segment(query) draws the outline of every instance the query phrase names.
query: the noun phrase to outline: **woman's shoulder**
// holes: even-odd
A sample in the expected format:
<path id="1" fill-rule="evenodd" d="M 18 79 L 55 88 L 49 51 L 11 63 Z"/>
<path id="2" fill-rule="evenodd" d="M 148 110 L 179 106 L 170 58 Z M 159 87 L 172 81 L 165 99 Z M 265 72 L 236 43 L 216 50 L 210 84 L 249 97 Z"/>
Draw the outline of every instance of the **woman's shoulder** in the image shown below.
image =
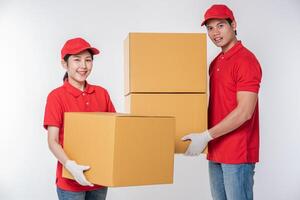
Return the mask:
<path id="1" fill-rule="evenodd" d="M 57 97 L 64 93 L 64 87 L 62 86 L 60 86 L 56 88 L 49 92 L 48 97 L 48 98 L 51 97 Z"/>

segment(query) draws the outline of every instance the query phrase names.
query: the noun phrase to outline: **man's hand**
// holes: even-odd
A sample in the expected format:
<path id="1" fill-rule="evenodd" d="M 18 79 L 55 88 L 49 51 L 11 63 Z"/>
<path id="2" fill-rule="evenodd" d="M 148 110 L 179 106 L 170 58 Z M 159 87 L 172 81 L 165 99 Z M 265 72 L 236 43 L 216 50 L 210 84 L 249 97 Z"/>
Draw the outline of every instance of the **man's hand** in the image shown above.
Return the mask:
<path id="1" fill-rule="evenodd" d="M 94 186 L 93 184 L 88 181 L 83 173 L 85 171 L 91 168 L 88 166 L 78 165 L 75 161 L 69 160 L 67 160 L 65 164 L 65 168 L 72 174 L 74 178 L 80 185 L 85 186 Z"/>
<path id="2" fill-rule="evenodd" d="M 204 150 L 208 143 L 210 141 L 213 139 L 208 131 L 204 131 L 206 132 L 198 133 L 192 133 L 187 135 L 183 137 L 182 136 L 182 140 L 191 140 L 191 142 L 186 152 L 185 151 L 185 155 L 190 156 L 195 156 L 200 155 L 200 153 Z"/>

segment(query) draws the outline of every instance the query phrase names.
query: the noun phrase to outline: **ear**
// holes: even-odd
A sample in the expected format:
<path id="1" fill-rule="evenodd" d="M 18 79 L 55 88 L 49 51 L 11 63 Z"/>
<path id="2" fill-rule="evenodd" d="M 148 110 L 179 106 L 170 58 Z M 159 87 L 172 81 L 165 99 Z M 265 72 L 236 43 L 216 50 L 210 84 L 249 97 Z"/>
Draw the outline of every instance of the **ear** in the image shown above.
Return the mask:
<path id="1" fill-rule="evenodd" d="M 234 31 L 236 31 L 237 25 L 235 20 L 233 20 L 231 24 L 232 27 Z"/>
<path id="2" fill-rule="evenodd" d="M 68 68 L 67 62 L 63 59 L 62 58 L 61 63 L 63 68 L 67 70 Z"/>

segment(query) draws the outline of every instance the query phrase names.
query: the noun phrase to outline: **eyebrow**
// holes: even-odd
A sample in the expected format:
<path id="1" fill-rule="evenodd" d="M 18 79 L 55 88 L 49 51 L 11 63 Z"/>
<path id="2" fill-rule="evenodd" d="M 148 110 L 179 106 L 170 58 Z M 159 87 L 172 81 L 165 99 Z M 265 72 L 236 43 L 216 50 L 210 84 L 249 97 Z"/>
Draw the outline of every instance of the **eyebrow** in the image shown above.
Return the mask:
<path id="1" fill-rule="evenodd" d="M 218 23 L 217 24 L 217 25 L 221 24 L 226 23 L 226 21 L 222 21 Z"/>
<path id="2" fill-rule="evenodd" d="M 226 23 L 225 24 L 227 23 L 224 21 L 220 21 L 222 22 L 218 22 L 216 25 L 216 26 L 222 24 Z M 208 25 L 207 24 L 207 29 L 208 27 L 212 27 L 214 26 Z"/>

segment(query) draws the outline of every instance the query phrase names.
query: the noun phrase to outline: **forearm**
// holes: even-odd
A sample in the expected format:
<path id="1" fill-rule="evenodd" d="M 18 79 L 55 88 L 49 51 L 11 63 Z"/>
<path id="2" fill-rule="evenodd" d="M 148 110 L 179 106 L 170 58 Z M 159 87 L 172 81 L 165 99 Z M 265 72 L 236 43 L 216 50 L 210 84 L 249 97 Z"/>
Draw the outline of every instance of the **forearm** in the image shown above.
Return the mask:
<path id="1" fill-rule="evenodd" d="M 68 156 L 67 156 L 62 147 L 59 143 L 55 142 L 49 142 L 49 148 L 53 154 L 59 161 L 61 163 L 64 165 L 65 164 L 67 160 L 69 160 Z"/>
<path id="2" fill-rule="evenodd" d="M 214 138 L 216 138 L 231 132 L 232 131 L 238 128 L 248 120 L 251 119 L 257 103 L 257 93 L 249 92 L 245 91 L 241 91 L 237 93 L 237 103 L 238 101 L 237 107 L 233 110 L 220 122 L 209 130 L 210 135 Z"/>
<path id="3" fill-rule="evenodd" d="M 236 109 L 235 109 L 230 113 L 220 122 L 209 130 L 209 132 L 213 138 L 216 138 L 226 134 L 238 128 L 250 118 L 248 114 L 244 112 L 243 111 L 243 110 L 237 107 Z"/>
<path id="4" fill-rule="evenodd" d="M 51 136 L 49 141 L 48 139 L 48 142 L 49 148 L 54 155 L 59 161 L 59 162 L 63 164 L 66 169 L 71 173 L 74 178 L 80 185 L 87 186 L 93 186 L 93 184 L 87 180 L 83 172 L 89 169 L 90 168 L 89 166 L 79 165 L 74 161 L 69 160 L 68 156 L 67 156 L 62 147 L 58 142 L 58 140 L 56 136 L 54 140 L 53 139 Z"/>

